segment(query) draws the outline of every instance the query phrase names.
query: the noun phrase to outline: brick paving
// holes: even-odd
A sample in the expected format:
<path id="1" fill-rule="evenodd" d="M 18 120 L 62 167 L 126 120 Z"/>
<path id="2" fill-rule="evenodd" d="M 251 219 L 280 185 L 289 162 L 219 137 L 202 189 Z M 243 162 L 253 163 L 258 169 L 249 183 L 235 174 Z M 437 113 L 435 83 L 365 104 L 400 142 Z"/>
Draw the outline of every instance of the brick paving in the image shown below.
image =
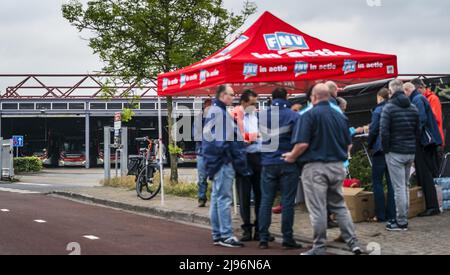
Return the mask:
<path id="1" fill-rule="evenodd" d="M 373 223 L 362 223 L 356 224 L 358 238 L 364 246 L 373 242 L 380 244 L 382 254 L 433 255 L 431 254 L 445 255 L 450 254 L 450 213 L 445 213 L 440 216 L 427 218 L 415 218 L 410 221 L 410 231 L 405 233 L 394 233 L 385 231 L 383 224 Z M 198 208 L 195 199 L 166 196 L 166 201 L 163 207 L 158 197 L 151 201 L 145 201 L 138 199 L 134 191 L 105 187 L 95 187 L 63 192 L 56 192 L 56 194 L 75 199 L 104 205 L 158 216 L 172 220 L 207 226 L 209 221 L 207 208 Z M 297 239 L 307 243 L 311 242 L 312 231 L 307 212 L 304 206 L 297 206 L 296 211 L 294 232 Z M 339 235 L 339 229 L 331 229 L 328 235 L 331 246 L 338 248 L 345 248 L 345 245 L 333 242 Z M 279 235 L 280 229 L 280 215 L 273 215 L 272 233 Z M 234 223 L 238 235 L 239 233 L 239 215 L 234 215 Z"/>

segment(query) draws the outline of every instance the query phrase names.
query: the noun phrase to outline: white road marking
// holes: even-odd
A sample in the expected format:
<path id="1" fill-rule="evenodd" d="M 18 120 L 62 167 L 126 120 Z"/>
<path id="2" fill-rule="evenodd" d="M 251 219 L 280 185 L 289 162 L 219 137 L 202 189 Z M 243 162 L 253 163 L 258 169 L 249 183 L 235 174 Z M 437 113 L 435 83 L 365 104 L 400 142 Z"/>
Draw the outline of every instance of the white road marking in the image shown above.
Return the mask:
<path id="1" fill-rule="evenodd" d="M 44 220 L 34 220 L 34 222 L 39 223 L 46 223 L 46 221 Z"/>
<path id="2" fill-rule="evenodd" d="M 10 210 L 8 209 L 0 209 L 1 212 L 10 212 Z"/>
<path id="3" fill-rule="evenodd" d="M 83 237 L 90 240 L 99 240 L 100 238 L 96 236 L 92 235 L 84 235 Z"/>
<path id="4" fill-rule="evenodd" d="M 23 194 L 39 194 L 39 192 L 32 191 L 26 190 L 15 189 L 7 188 L 2 188 L 1 186 L 0 191 L 7 192 Z"/>
<path id="5" fill-rule="evenodd" d="M 43 187 L 47 187 L 52 185 L 48 184 L 34 183 L 27 183 L 19 182 L 14 184 L 19 185 L 34 186 Z"/>

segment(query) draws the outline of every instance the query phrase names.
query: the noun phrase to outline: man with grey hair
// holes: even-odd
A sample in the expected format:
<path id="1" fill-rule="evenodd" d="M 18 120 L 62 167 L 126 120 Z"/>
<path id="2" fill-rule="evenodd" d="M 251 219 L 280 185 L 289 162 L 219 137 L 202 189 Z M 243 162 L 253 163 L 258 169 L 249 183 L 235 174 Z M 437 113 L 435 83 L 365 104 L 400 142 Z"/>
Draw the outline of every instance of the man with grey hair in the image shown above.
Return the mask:
<path id="1" fill-rule="evenodd" d="M 389 83 L 389 88 L 390 100 L 383 109 L 381 116 L 380 127 L 380 133 L 383 150 L 386 156 L 386 161 L 393 187 L 397 212 L 395 221 L 389 221 L 386 227 L 387 231 L 408 231 L 409 199 L 409 181 L 411 168 L 415 158 L 416 147 L 419 136 L 419 116 L 417 108 L 411 102 L 403 90 L 403 82 L 400 80 L 394 80 Z"/>
<path id="2" fill-rule="evenodd" d="M 314 244 L 312 249 L 302 255 L 326 255 L 327 223 L 328 211 L 336 215 L 337 222 L 341 230 L 342 237 L 354 254 L 362 254 L 355 232 L 354 225 L 344 200 L 342 183 L 345 178 L 345 173 L 343 162 L 347 160 L 349 147 L 351 143 L 351 138 L 348 129 L 348 119 L 343 113 L 336 110 L 330 103 L 330 95 L 328 86 L 324 84 L 318 84 L 314 87 L 312 95 L 314 108 L 303 115 L 296 125 L 292 141 L 295 146 L 292 151 L 283 155 L 286 162 L 291 163 L 298 161 L 305 164 L 303 168 L 302 179 L 307 207 L 309 211 L 314 235 Z"/>
<path id="3" fill-rule="evenodd" d="M 423 190 L 426 203 L 426 211 L 418 215 L 421 217 L 431 216 L 440 214 L 439 204 L 434 182 L 434 178 L 438 176 L 438 147 L 443 144 L 442 136 L 441 136 L 436 118 L 433 112 L 430 104 L 426 97 L 419 91 L 422 85 L 422 84 L 415 80 L 416 86 L 412 83 L 406 83 L 404 87 L 406 95 L 410 98 L 411 102 L 417 107 L 419 113 L 420 123 L 420 135 L 416 153 L 415 165 L 417 178 Z"/>
<path id="4" fill-rule="evenodd" d="M 338 86 L 335 82 L 331 81 L 328 81 L 324 84 L 328 87 L 331 98 L 330 96 L 330 102 L 338 106 L 338 100 L 337 102 L 338 94 Z"/>

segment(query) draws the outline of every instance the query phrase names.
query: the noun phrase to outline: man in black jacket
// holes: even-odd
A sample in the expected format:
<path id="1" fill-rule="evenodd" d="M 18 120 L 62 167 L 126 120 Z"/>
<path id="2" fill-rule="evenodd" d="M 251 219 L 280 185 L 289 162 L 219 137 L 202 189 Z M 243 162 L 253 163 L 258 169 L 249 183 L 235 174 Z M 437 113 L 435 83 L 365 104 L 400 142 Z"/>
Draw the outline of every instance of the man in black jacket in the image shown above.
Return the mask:
<path id="1" fill-rule="evenodd" d="M 416 87 L 413 83 L 407 83 L 403 85 L 405 93 L 418 110 L 420 123 L 420 136 L 416 151 L 415 165 L 418 182 L 422 188 L 424 194 L 426 205 L 426 211 L 419 214 L 419 217 L 425 217 L 437 215 L 441 214 L 439 207 L 438 197 L 436 191 L 434 180 L 438 175 L 439 164 L 438 157 L 438 147 L 442 145 L 442 140 L 437 121 L 429 102 L 425 96 L 419 91 L 420 85 L 419 83 Z"/>
<path id="2" fill-rule="evenodd" d="M 386 160 L 395 194 L 395 201 L 397 209 L 396 221 L 388 223 L 386 227 L 387 231 L 408 231 L 409 195 L 409 183 L 411 167 L 414 162 L 417 142 L 420 136 L 420 129 L 419 114 L 417 109 L 403 91 L 403 83 L 399 80 L 394 80 L 389 83 L 390 96 L 391 98 L 382 111 L 380 126 L 380 132 L 383 150 L 386 155 Z"/>

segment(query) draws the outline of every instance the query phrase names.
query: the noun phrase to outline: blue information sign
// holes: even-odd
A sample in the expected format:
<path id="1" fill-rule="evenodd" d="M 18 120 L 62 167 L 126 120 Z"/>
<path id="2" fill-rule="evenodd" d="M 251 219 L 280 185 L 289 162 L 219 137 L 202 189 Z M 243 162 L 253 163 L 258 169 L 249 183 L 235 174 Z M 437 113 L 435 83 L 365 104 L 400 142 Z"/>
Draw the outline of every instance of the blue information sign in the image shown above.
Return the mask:
<path id="1" fill-rule="evenodd" d="M 12 137 L 13 141 L 13 147 L 24 147 L 24 137 L 22 136 L 14 136 Z"/>

